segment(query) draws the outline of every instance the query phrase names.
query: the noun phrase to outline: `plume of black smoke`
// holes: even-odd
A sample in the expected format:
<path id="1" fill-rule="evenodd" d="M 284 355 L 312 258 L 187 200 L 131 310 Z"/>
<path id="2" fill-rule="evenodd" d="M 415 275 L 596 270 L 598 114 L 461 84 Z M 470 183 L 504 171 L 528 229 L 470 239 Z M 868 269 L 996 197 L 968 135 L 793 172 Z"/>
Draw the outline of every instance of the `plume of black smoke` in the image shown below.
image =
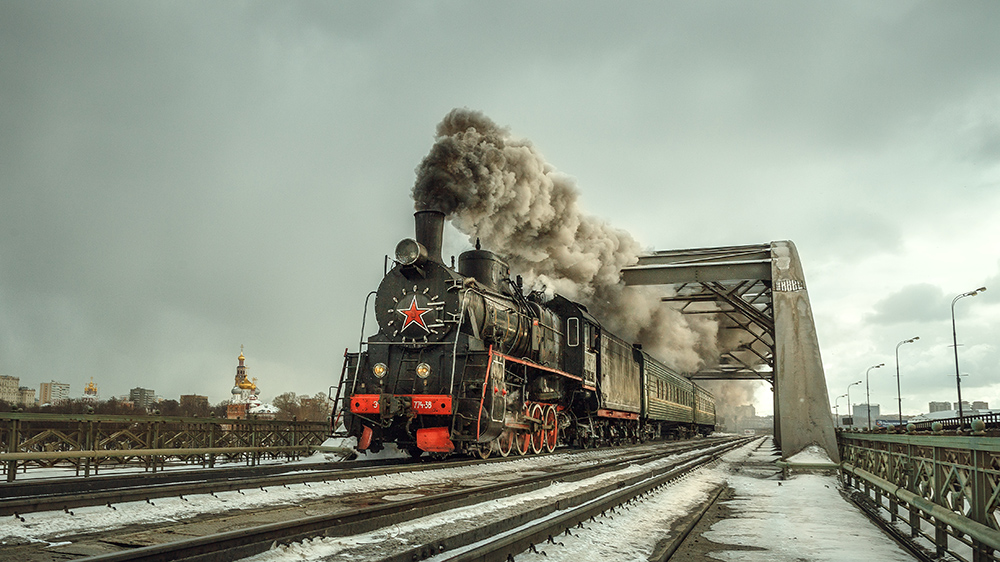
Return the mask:
<path id="1" fill-rule="evenodd" d="M 558 293 L 588 306 L 607 327 L 627 340 L 640 342 L 649 351 L 677 369 L 689 373 L 716 356 L 717 323 L 704 315 L 685 316 L 659 302 L 664 290 L 623 286 L 619 272 L 622 267 L 636 263 L 641 246 L 627 233 L 584 213 L 579 206 L 578 192 L 572 180 L 547 163 L 530 142 L 512 136 L 481 113 L 458 108 L 449 113 L 438 126 L 435 145 L 418 168 L 413 196 L 417 210 L 435 209 L 444 212 L 458 230 L 473 239 L 480 238 L 485 247 L 501 253 L 532 288 Z"/>

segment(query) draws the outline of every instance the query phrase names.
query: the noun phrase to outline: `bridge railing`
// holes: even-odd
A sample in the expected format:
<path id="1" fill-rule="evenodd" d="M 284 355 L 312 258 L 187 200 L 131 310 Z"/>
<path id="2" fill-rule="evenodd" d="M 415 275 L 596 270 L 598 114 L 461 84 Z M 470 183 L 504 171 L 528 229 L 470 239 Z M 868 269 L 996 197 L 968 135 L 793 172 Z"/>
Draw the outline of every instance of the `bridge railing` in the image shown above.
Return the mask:
<path id="1" fill-rule="evenodd" d="M 863 492 L 867 499 L 881 509 L 887 510 L 892 523 L 900 520 L 908 526 L 912 537 L 923 537 L 933 545 L 938 556 L 948 553 L 962 560 L 977 562 L 998 560 L 996 552 L 1000 550 L 1000 446 L 1000 439 L 984 436 L 842 433 L 838 436 L 842 475 L 847 483 Z"/>
<path id="2" fill-rule="evenodd" d="M 103 469 L 133 465 L 154 472 L 168 464 L 195 464 L 211 467 L 217 462 L 243 462 L 249 465 L 257 464 L 265 459 L 286 458 L 292 460 L 311 453 L 329 434 L 328 422 L 111 415 L 12 413 L 0 413 L 0 463 L 6 463 L 6 481 L 14 481 L 18 473 L 37 468 L 60 468 L 73 470 L 76 475 L 90 476 Z"/>
<path id="3" fill-rule="evenodd" d="M 978 413 L 971 415 L 967 414 L 960 418 L 956 417 L 943 419 L 922 421 L 912 423 L 917 431 L 926 431 L 933 430 L 933 423 L 940 423 L 943 430 L 952 431 L 961 427 L 968 429 L 975 420 L 983 420 L 985 428 L 995 428 L 1000 427 L 1000 412 L 991 412 L 989 413 Z"/>

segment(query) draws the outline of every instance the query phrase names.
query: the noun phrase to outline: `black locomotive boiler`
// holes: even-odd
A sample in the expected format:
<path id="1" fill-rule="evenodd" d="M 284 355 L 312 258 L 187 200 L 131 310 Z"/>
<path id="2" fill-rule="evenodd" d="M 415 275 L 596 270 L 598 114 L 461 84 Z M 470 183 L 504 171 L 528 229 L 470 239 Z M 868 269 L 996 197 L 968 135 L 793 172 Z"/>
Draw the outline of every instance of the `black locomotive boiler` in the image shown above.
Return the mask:
<path id="1" fill-rule="evenodd" d="M 537 294 L 524 294 L 519 280 L 511 280 L 508 265 L 496 254 L 478 248 L 461 254 L 457 270 L 444 264 L 441 255 L 444 215 L 436 211 L 416 211 L 416 239 L 405 239 L 397 245 L 394 262 L 375 293 L 374 312 L 379 328 L 358 353 L 346 353 L 338 394 L 346 431 L 357 439 L 360 451 L 379 451 L 387 441 L 416 456 L 425 451 L 433 453 L 518 454 L 550 452 L 560 443 L 582 446 L 711 432 L 716 424 L 713 396 L 635 346 L 606 331 L 584 306 L 559 296 L 545 301 Z"/>

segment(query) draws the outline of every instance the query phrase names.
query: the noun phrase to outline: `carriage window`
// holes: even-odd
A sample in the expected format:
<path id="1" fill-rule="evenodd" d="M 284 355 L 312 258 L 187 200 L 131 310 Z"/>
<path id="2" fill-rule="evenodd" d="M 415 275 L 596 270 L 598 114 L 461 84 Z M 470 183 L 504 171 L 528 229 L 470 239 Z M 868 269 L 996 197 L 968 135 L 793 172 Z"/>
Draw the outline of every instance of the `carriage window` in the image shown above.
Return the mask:
<path id="1" fill-rule="evenodd" d="M 579 318 L 569 318 L 567 321 L 567 335 L 568 345 L 571 347 L 575 347 L 579 345 Z"/>

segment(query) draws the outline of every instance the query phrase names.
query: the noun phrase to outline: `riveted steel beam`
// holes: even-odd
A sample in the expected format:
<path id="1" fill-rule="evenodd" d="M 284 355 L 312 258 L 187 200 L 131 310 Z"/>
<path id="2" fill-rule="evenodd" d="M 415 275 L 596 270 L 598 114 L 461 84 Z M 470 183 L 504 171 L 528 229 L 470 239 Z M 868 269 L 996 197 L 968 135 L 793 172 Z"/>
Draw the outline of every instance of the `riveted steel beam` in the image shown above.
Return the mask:
<path id="1" fill-rule="evenodd" d="M 754 260 L 700 263 L 696 265 L 687 263 L 657 264 L 643 265 L 641 259 L 639 265 L 622 268 L 622 276 L 627 285 L 653 285 L 689 282 L 728 281 L 746 279 L 758 279 L 762 280 L 770 278 L 770 260 Z"/>
<path id="2" fill-rule="evenodd" d="M 765 244 L 659 251 L 640 257 L 638 265 L 622 268 L 621 275 L 626 285 L 673 285 L 675 289 L 661 300 L 676 305 L 683 314 L 715 314 L 722 329 L 743 331 L 747 336 L 739 348 L 722 351 L 719 362 L 689 375 L 691 379 L 766 380 L 772 383 L 775 396 L 775 436 L 785 458 L 814 443 L 823 447 L 832 460 L 839 459 L 818 343 L 803 272 L 794 244 L 788 240 Z"/>

